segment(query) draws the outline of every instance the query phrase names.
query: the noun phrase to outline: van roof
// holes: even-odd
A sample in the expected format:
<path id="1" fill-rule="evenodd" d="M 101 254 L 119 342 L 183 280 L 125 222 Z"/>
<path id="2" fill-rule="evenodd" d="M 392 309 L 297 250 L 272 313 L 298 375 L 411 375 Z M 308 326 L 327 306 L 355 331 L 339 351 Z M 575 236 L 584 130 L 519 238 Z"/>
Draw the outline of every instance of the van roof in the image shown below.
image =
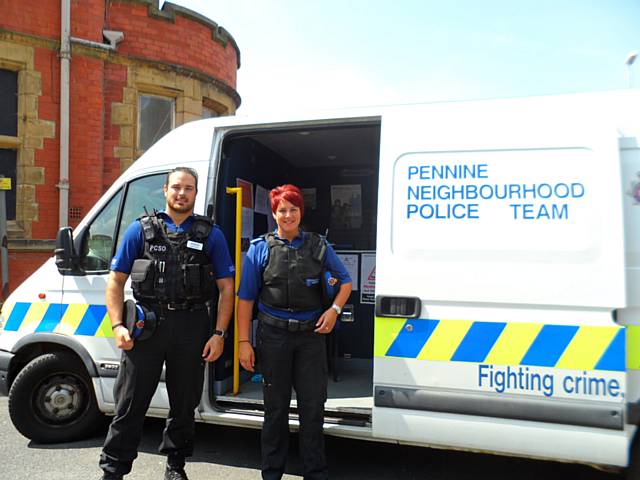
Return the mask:
<path id="1" fill-rule="evenodd" d="M 169 132 L 155 144 L 128 169 L 131 174 L 147 170 L 154 171 L 163 166 L 169 167 L 181 163 L 211 159 L 214 128 L 229 128 L 242 126 L 247 128 L 271 126 L 275 128 L 291 125 L 302 126 L 307 123 L 315 125 L 324 123 L 331 124 L 346 119 L 381 119 L 386 115 L 398 115 L 417 109 L 424 109 L 425 113 L 430 109 L 441 110 L 443 106 L 452 105 L 461 115 L 466 108 L 475 109 L 497 104 L 514 108 L 530 108 L 535 105 L 548 104 L 550 108 L 573 108 L 584 111 L 594 117 L 607 117 L 616 122 L 620 136 L 640 136 L 637 125 L 637 110 L 630 107 L 632 97 L 640 102 L 640 89 L 621 90 L 586 93 L 477 100 L 451 101 L 337 109 L 313 111 L 281 111 L 270 114 L 250 117 L 239 115 L 198 120 L 186 123 Z"/>

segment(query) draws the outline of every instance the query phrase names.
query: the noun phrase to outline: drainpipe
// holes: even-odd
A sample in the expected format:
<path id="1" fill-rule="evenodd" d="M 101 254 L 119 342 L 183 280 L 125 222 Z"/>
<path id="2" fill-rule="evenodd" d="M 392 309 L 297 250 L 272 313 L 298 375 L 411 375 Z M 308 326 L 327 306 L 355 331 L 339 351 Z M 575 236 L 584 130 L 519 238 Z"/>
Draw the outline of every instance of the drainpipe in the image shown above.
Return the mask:
<path id="1" fill-rule="evenodd" d="M 68 226 L 69 196 L 69 111 L 70 69 L 71 50 L 70 37 L 70 15 L 71 11 L 70 0 L 61 0 L 61 37 L 60 60 L 61 65 L 60 90 L 60 171 L 59 182 L 57 186 L 59 189 L 59 228 Z"/>

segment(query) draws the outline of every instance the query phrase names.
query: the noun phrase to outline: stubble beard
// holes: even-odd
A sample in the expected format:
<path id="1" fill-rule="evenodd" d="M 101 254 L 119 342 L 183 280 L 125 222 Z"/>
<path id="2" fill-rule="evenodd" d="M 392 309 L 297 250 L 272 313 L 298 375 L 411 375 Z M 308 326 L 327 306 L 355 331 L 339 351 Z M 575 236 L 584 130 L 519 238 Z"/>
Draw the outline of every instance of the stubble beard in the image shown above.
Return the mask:
<path id="1" fill-rule="evenodd" d="M 177 213 L 181 214 L 188 213 L 192 211 L 193 211 L 194 206 L 194 202 L 186 204 L 179 204 L 175 201 L 171 202 L 167 202 L 169 203 L 167 205 L 170 210 L 172 210 Z"/>

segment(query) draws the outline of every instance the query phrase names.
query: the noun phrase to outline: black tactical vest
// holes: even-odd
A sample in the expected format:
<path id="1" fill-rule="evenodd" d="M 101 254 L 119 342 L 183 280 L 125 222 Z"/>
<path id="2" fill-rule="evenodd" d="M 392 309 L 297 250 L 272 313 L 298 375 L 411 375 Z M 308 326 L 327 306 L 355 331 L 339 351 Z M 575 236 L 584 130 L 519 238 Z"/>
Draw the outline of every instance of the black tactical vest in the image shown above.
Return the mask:
<path id="1" fill-rule="evenodd" d="M 207 239 L 213 226 L 212 220 L 205 216 L 194 215 L 194 221 L 189 231 L 184 233 L 169 233 L 163 220 L 155 215 L 139 217 L 145 240 L 143 257 L 134 261 L 131 275 L 134 297 L 140 301 L 168 303 L 204 303 L 211 300 L 216 290 L 214 273 L 211 261 L 206 252 Z"/>
<path id="2" fill-rule="evenodd" d="M 321 285 L 320 281 L 323 263 L 326 252 L 326 242 L 323 236 L 313 233 L 305 233 L 304 242 L 298 249 L 288 247 L 284 241 L 277 239 L 274 233 L 269 233 L 264 236 L 269 248 L 267 265 L 263 273 L 263 285 L 259 297 L 260 301 L 269 306 L 279 309 L 293 311 L 302 311 L 322 308 L 323 304 Z"/>

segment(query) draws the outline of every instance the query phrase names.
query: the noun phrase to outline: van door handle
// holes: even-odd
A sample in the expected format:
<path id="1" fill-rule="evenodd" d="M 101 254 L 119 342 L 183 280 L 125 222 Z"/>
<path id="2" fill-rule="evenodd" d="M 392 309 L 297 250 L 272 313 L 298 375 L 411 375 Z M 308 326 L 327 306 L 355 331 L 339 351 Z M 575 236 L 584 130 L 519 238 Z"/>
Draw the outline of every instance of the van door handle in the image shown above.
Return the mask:
<path id="1" fill-rule="evenodd" d="M 421 311 L 421 300 L 417 297 L 398 297 L 376 296 L 376 316 L 389 317 L 412 318 L 419 318 Z"/>

